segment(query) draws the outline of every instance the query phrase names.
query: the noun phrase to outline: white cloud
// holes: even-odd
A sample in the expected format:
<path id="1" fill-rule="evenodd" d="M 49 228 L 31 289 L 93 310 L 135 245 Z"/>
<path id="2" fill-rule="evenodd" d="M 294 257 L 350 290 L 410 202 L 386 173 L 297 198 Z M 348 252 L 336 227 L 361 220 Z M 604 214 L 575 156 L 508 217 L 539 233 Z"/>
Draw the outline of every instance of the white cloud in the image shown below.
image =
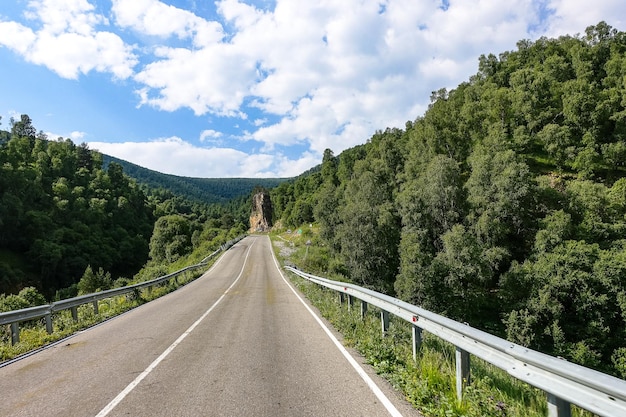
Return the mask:
<path id="1" fill-rule="evenodd" d="M 624 31 L 626 22 L 626 8 L 623 0 L 595 0 L 591 5 L 588 1 L 582 0 L 552 0 L 547 3 L 554 13 L 548 25 L 547 36 L 557 37 L 566 34 L 574 35 L 578 33 L 584 35 L 585 30 L 588 26 L 595 25 L 601 21 L 605 21 L 610 25 Z"/>
<path id="2" fill-rule="evenodd" d="M 304 152 L 298 159 L 294 160 L 282 156 L 278 162 L 278 168 L 276 172 L 276 176 L 285 178 L 294 177 L 301 174 L 307 170 L 321 162 L 317 154 L 310 152 Z"/>
<path id="3" fill-rule="evenodd" d="M 477 72 L 478 55 L 514 50 L 518 40 L 578 33 L 602 20 L 617 28 L 626 24 L 626 10 L 622 0 L 596 0 L 591 8 L 585 0 L 454 0 L 442 8 L 442 0 L 326 0 L 316 1 L 276 0 L 271 8 L 258 5 L 267 3 L 238 0 L 216 0 L 214 16 L 196 14 L 160 0 L 112 0 L 111 10 L 98 12 L 110 2 L 101 2 L 97 10 L 88 0 L 31 0 L 26 22 L 0 22 L 0 42 L 32 62 L 44 65 L 65 78 L 76 78 L 91 71 L 108 72 L 119 78 L 125 78 L 138 95 L 139 105 L 169 112 L 188 109 L 197 114 L 252 120 L 233 134 L 211 129 L 202 131 L 197 140 L 215 146 L 210 151 L 224 156 L 230 166 L 205 154 L 208 150 L 171 139 L 142 144 L 159 150 L 168 147 L 185 155 L 190 148 L 198 155 L 203 155 L 225 174 L 289 173 L 291 168 L 320 162 L 324 149 L 331 148 L 336 153 L 365 141 L 378 129 L 401 126 L 421 115 L 428 105 L 431 92 L 443 87 L 451 89 Z M 242 141 L 261 141 L 261 154 L 255 157 L 226 147 L 234 136 Z M 307 151 L 298 157 L 279 154 L 294 145 Z M 141 44 L 130 47 L 121 36 L 134 36 Z M 140 145 L 126 144 L 121 150 Z"/>
<path id="4" fill-rule="evenodd" d="M 224 37 L 221 25 L 217 22 L 211 22 L 197 16 L 192 12 L 168 5 L 156 0 L 113 0 L 112 11 L 118 24 L 122 27 L 128 27 L 144 35 L 167 37 L 174 35 L 181 39 L 193 38 L 195 46 L 204 46 L 218 42 Z"/>
<path id="5" fill-rule="evenodd" d="M 13 50 L 30 62 L 45 66 L 63 78 L 74 79 L 93 70 L 112 73 L 116 78 L 123 79 L 128 78 L 132 73 L 137 60 L 130 46 L 126 45 L 120 37 L 112 32 L 96 31 L 95 26 L 108 23 L 107 19 L 94 12 L 94 6 L 84 0 L 34 0 L 29 3 L 29 10 L 25 17 L 41 23 L 41 29 L 35 30 L 16 22 L 0 22 L 0 44 Z"/>
<path id="6" fill-rule="evenodd" d="M 272 177 L 288 178 L 297 176 L 320 162 L 316 154 L 309 152 L 305 152 L 296 159 L 291 159 L 281 154 L 264 154 L 250 155 L 246 159 L 246 163 L 242 166 L 241 177 L 267 178 Z"/>
<path id="7" fill-rule="evenodd" d="M 315 159 L 307 154 L 297 160 L 292 161 L 281 155 L 261 154 L 250 154 L 230 148 L 206 148 L 195 146 L 175 136 L 173 137 L 156 139 L 148 142 L 125 142 L 119 143 L 97 142 L 88 142 L 89 148 L 133 163 L 159 172 L 182 176 L 208 178 L 245 177 L 281 177 L 298 175 L 315 163 Z"/>
<path id="8" fill-rule="evenodd" d="M 6 46 L 12 49 L 20 55 L 26 55 L 31 47 L 35 42 L 37 37 L 31 29 L 15 22 L 0 22 L 0 45 Z"/>
<path id="9" fill-rule="evenodd" d="M 70 133 L 70 138 L 75 142 L 80 141 L 84 138 L 86 134 L 85 132 L 78 131 L 74 131 Z"/>
<path id="10" fill-rule="evenodd" d="M 29 2 L 29 7 L 33 10 L 26 13 L 26 17 L 33 20 L 40 20 L 43 25 L 43 31 L 53 35 L 57 35 L 68 32 L 84 35 L 90 35 L 96 25 L 103 23 L 108 23 L 104 16 L 93 13 L 94 6 L 85 0 L 34 0 Z"/>
<path id="11" fill-rule="evenodd" d="M 412 120 L 425 108 L 433 88 L 452 87 L 468 77 L 475 68 L 478 54 L 502 49 L 501 44 L 513 45 L 516 40 L 525 37 L 528 22 L 536 17 L 536 10 L 526 1 L 509 2 L 505 6 L 499 0 L 455 2 L 446 11 L 440 10 L 440 2 L 388 1 L 383 14 L 377 2 L 343 1 L 299 4 L 287 1 L 278 1 L 272 14 L 234 0 L 218 2 L 218 11 L 237 28 L 228 46 L 257 61 L 257 79 L 248 93 L 255 98 L 254 104 L 262 110 L 282 116 L 277 123 L 261 125 L 249 137 L 264 142 L 266 150 L 274 149 L 276 145 L 309 144 L 311 150 L 320 155 L 327 146 L 337 152 L 365 141 L 375 130 L 391 126 L 403 126 L 407 120 Z"/>
<path id="12" fill-rule="evenodd" d="M 178 48 L 161 47 L 155 52 L 159 59 L 147 65 L 135 76 L 136 80 L 158 93 L 151 96 L 149 90 L 141 90 L 142 103 L 154 106 L 163 110 L 172 111 L 186 107 L 192 109 L 196 115 L 202 115 L 208 112 L 224 116 L 241 116 L 241 105 L 253 80 L 254 64 L 226 45 L 220 44 L 197 50 Z"/>
<path id="13" fill-rule="evenodd" d="M 216 139 L 220 138 L 224 135 L 222 133 L 212 129 L 210 129 L 202 131 L 199 138 L 200 142 L 203 142 L 207 140 Z"/>

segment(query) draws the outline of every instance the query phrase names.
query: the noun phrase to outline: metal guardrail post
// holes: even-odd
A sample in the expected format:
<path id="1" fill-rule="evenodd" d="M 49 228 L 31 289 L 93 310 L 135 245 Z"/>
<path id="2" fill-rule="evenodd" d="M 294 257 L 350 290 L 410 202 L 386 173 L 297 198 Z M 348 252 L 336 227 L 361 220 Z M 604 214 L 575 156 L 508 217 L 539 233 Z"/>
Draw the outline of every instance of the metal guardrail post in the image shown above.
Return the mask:
<path id="1" fill-rule="evenodd" d="M 354 297 L 352 295 L 348 295 L 348 310 L 351 311 L 353 307 L 354 303 Z"/>
<path id="2" fill-rule="evenodd" d="M 46 314 L 45 316 L 46 330 L 48 334 L 52 334 L 53 332 L 52 315 L 50 314 Z"/>
<path id="3" fill-rule="evenodd" d="M 19 327 L 19 322 L 15 322 L 10 324 L 11 332 L 11 337 L 12 345 L 18 344 L 20 340 Z"/>
<path id="4" fill-rule="evenodd" d="M 420 350 L 423 338 L 422 337 L 422 329 L 419 327 L 413 324 L 412 329 L 412 336 L 413 344 L 412 348 L 413 352 L 413 357 L 414 361 L 417 361 L 417 357 L 418 353 Z"/>
<path id="5" fill-rule="evenodd" d="M 344 293 L 340 292 L 338 292 L 339 302 L 340 306 L 342 306 L 344 302 L 345 297 Z"/>
<path id="6" fill-rule="evenodd" d="M 463 350 L 456 346 L 456 387 L 457 397 L 459 401 L 462 399 L 463 393 L 464 388 L 470 383 L 470 356 L 469 352 Z"/>
<path id="7" fill-rule="evenodd" d="M 385 310 L 381 310 L 381 320 L 382 332 L 383 336 L 385 336 L 389 328 L 389 312 Z"/>
<path id="8" fill-rule="evenodd" d="M 548 417 L 571 417 L 571 407 L 570 403 L 550 393 L 547 393 L 548 411 Z"/>
<path id="9" fill-rule="evenodd" d="M 361 303 L 361 317 L 364 318 L 365 318 L 366 315 L 368 310 L 368 306 L 367 302 L 362 300 Z"/>
<path id="10" fill-rule="evenodd" d="M 94 314 L 97 315 L 99 314 L 99 311 L 98 300 L 95 300 L 92 302 L 94 310 Z"/>

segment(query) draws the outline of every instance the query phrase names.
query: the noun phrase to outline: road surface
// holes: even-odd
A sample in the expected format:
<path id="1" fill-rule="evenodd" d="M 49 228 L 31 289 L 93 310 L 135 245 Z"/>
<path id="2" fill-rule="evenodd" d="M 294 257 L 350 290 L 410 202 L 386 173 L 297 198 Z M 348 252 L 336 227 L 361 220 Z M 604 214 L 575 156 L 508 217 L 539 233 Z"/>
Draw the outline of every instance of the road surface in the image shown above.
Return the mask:
<path id="1" fill-rule="evenodd" d="M 271 251 L 271 244 L 268 236 L 249 236 L 228 250 L 201 278 L 174 292 L 70 338 L 52 347 L 0 368 L 0 416 L 360 416 L 419 415 L 403 399 L 368 369 L 362 370 L 357 359 L 347 358 L 312 311 L 281 274 Z"/>

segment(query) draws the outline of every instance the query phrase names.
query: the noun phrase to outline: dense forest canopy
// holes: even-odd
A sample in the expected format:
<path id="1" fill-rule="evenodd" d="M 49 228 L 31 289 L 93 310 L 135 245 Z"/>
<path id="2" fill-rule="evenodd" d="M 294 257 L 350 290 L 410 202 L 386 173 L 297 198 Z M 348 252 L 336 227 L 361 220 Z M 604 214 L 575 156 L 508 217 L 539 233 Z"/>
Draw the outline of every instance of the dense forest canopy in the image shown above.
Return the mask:
<path id="1" fill-rule="evenodd" d="M 71 285 L 74 279 L 81 276 L 88 264 L 96 265 L 117 274 L 127 274 L 140 268 L 147 259 L 147 242 L 152 232 L 153 217 L 144 193 L 124 175 L 119 165 L 111 164 L 106 171 L 102 170 L 102 156 L 91 151 L 84 145 L 77 146 L 69 140 L 50 141 L 41 133 L 37 133 L 28 116 L 23 115 L 19 121 L 12 121 L 10 139 L 2 143 L 0 149 L 0 248 L 5 256 L 1 264 L 2 291 L 28 280 L 24 273 L 38 277 L 37 287 L 58 289 Z"/>
<path id="2" fill-rule="evenodd" d="M 519 42 L 515 51 L 480 57 L 477 73 L 453 90 L 435 91 L 426 114 L 402 128 L 379 130 L 368 142 L 335 156 L 330 149 L 325 152 L 321 169 L 272 189 L 275 217 L 287 228 L 314 221 L 319 227 L 319 257 L 309 256 L 309 265 L 457 319 L 505 336 L 509 340 L 626 377 L 626 86 L 626 34 L 601 22 L 581 35 Z"/>
<path id="3" fill-rule="evenodd" d="M 187 198 L 162 188 L 156 189 L 142 186 L 125 174 L 121 165 L 113 161 L 103 166 L 103 155 L 90 149 L 84 144 L 76 145 L 69 139 L 48 140 L 45 134 L 37 131 L 27 114 L 10 121 L 10 131 L 0 130 L 0 293 L 14 293 L 29 285 L 50 298 L 111 287 L 117 279 L 122 284 L 130 279 L 147 265 L 152 267 L 174 261 L 189 254 L 214 239 L 225 241 L 227 233 L 242 233 L 246 230 L 249 211 L 248 194 L 218 205 Z M 86 281 L 99 284 L 84 285 Z M 87 277 L 80 286 L 82 277 Z"/>

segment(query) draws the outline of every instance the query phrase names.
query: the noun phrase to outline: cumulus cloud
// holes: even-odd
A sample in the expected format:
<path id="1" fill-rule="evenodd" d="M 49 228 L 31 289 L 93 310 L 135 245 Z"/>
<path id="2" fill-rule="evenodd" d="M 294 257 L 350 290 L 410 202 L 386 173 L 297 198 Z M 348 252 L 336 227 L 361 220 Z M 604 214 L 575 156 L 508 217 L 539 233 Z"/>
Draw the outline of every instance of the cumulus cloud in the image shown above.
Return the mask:
<path id="1" fill-rule="evenodd" d="M 85 137 L 86 133 L 81 131 L 74 131 L 70 133 L 70 137 L 74 142 L 81 141 Z"/>
<path id="2" fill-rule="evenodd" d="M 113 0 L 112 11 L 119 26 L 132 29 L 142 34 L 162 37 L 166 38 L 174 35 L 181 39 L 193 39 L 195 46 L 204 46 L 217 42 L 222 39 L 223 35 L 221 24 L 203 19 L 191 12 L 161 2 L 157 0 Z"/>
<path id="3" fill-rule="evenodd" d="M 264 149 L 270 151 L 277 146 L 306 144 L 320 156 L 326 146 L 338 151 L 362 142 L 377 129 L 389 126 L 400 126 L 418 116 L 431 92 L 429 86 L 452 87 L 467 77 L 476 66 L 478 54 L 505 49 L 526 36 L 529 23 L 537 19 L 539 10 L 526 0 L 503 3 L 495 0 L 457 2 L 443 10 L 439 1 L 417 2 L 400 0 L 383 3 L 353 1 L 310 3 L 278 0 L 273 11 L 261 10 L 237 0 L 217 1 L 217 9 L 226 24 L 233 28 L 229 41 L 221 44 L 229 58 L 237 56 L 239 67 L 228 64 L 229 68 L 249 69 L 229 75 L 229 81 L 204 74 L 201 79 L 212 81 L 198 93 L 186 85 L 186 79 L 198 84 L 200 78 L 188 77 L 165 78 L 160 74 L 141 74 L 141 80 L 158 80 L 149 87 L 160 89 L 155 99 L 145 98 L 143 102 L 165 108 L 179 108 L 185 101 L 198 114 L 207 113 L 235 115 L 237 110 L 245 111 L 244 104 L 249 97 L 251 106 L 279 117 L 277 123 L 260 125 L 246 137 L 265 143 Z M 216 66 L 223 56 L 199 59 L 205 52 L 190 50 L 187 62 L 212 62 Z M 163 64 L 163 73 L 174 71 L 172 57 L 168 56 Z M 230 86 L 231 101 L 223 101 L 222 85 Z"/>
<path id="4" fill-rule="evenodd" d="M 147 87 L 138 91 L 143 103 L 168 111 L 172 111 L 182 108 L 192 109 L 196 115 L 202 115 L 208 112 L 223 116 L 237 116 L 245 118 L 242 113 L 241 106 L 254 79 L 254 65 L 238 52 L 234 51 L 224 44 L 218 44 L 198 50 L 183 48 L 160 47 L 155 52 L 157 60 L 148 64 L 135 76 L 135 80 Z"/>
<path id="5" fill-rule="evenodd" d="M 291 177 L 299 174 L 315 163 L 311 155 L 306 154 L 297 160 L 291 161 L 284 156 L 259 153 L 250 155 L 244 152 L 228 148 L 206 147 L 199 147 L 174 136 L 167 138 L 161 138 L 146 142 L 125 142 L 119 143 L 97 142 L 88 142 L 89 148 L 133 163 L 159 172 L 182 176 L 206 178 L 241 177 Z"/>
<path id="6" fill-rule="evenodd" d="M 217 138 L 218 138 L 224 135 L 220 132 L 212 129 L 207 129 L 202 132 L 200 137 L 201 139 L 202 140 L 208 137 Z"/>
<path id="7" fill-rule="evenodd" d="M 198 143 L 217 145 L 211 148 L 197 147 L 175 138 L 137 144 L 144 156 L 132 157 L 157 170 L 174 169 L 174 163 L 161 156 L 183 155 L 194 160 L 210 161 L 210 167 L 182 162 L 179 169 L 218 173 L 222 176 L 268 174 L 284 175 L 319 163 L 325 148 L 338 152 L 366 141 L 378 128 L 399 127 L 421 115 L 428 105 L 431 92 L 440 88 L 453 88 L 477 71 L 478 55 L 515 49 L 517 40 L 582 33 L 586 27 L 604 20 L 615 27 L 626 24 L 623 0 L 596 0 L 591 8 L 584 0 L 458 0 L 454 1 L 428 0 L 334 1 L 278 0 L 269 3 L 238 0 L 218 0 L 205 8 L 214 7 L 211 14 L 200 14 L 157 0 L 112 0 L 110 11 L 100 13 L 88 0 L 34 0 L 30 2 L 25 22 L 0 21 L 0 42 L 33 63 L 44 65 L 65 78 L 75 78 L 94 70 L 129 80 L 141 106 L 168 112 L 190 110 L 197 116 L 231 120 L 239 132 L 226 134 L 218 130 L 198 128 Z M 260 148 L 260 155 L 251 155 L 229 148 L 226 140 L 238 140 L 237 149 L 246 144 Z M 134 155 L 132 143 L 109 145 L 130 157 Z M 306 150 L 297 156 L 280 153 L 295 148 Z M 130 34 L 140 41 L 138 46 L 127 44 Z"/>
<path id="8" fill-rule="evenodd" d="M 201 132 L 199 140 L 201 141 L 199 142 L 203 142 L 207 140 L 212 140 L 221 138 L 223 135 L 222 133 L 212 129 L 208 129 Z"/>
<path id="9" fill-rule="evenodd" d="M 94 11 L 94 6 L 85 0 L 34 0 L 29 2 L 29 8 L 25 15 L 28 20 L 39 23 L 40 28 L 36 30 L 17 22 L 0 22 L 0 44 L 13 50 L 32 63 L 46 66 L 63 78 L 75 79 L 81 74 L 86 74 L 91 71 L 108 72 L 121 80 L 129 77 L 138 61 L 132 50 L 119 36 L 111 32 L 96 30 L 96 26 L 108 24 L 108 20 Z"/>
<path id="10" fill-rule="evenodd" d="M 582 0 L 553 0 L 548 2 L 548 7 L 552 14 L 550 19 L 547 23 L 546 35 L 556 37 L 566 34 L 574 35 L 578 33 L 583 35 L 586 28 L 590 25 L 594 25 L 603 20 L 612 26 L 623 30 L 626 23 L 626 13 L 624 7 L 624 2 L 620 0 L 600 0 L 594 1 L 591 5 L 588 1 Z"/>

